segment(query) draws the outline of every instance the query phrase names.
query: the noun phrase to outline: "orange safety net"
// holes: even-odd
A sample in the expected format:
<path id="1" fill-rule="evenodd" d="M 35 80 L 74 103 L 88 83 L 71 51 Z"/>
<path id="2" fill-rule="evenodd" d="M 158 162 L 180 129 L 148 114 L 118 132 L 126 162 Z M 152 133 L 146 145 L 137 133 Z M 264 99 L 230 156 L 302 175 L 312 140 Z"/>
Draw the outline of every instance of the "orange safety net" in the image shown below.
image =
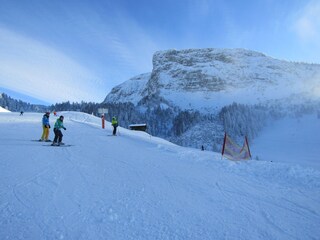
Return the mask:
<path id="1" fill-rule="evenodd" d="M 246 160 L 251 159 L 251 155 L 249 145 L 247 139 L 247 137 L 245 137 L 244 143 L 242 147 L 240 146 L 236 143 L 225 133 L 224 141 L 222 151 L 222 155 L 231 160 Z"/>

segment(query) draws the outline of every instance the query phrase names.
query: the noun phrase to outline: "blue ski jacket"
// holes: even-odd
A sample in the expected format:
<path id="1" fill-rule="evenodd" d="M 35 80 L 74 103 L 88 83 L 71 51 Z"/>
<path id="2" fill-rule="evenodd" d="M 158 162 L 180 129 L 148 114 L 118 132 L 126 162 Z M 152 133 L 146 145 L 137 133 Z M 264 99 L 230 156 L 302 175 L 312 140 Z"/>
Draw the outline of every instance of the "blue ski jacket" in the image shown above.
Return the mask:
<path id="1" fill-rule="evenodd" d="M 49 117 L 45 114 L 44 116 L 43 114 L 42 123 L 45 127 L 46 126 L 50 126 L 49 119 Z"/>

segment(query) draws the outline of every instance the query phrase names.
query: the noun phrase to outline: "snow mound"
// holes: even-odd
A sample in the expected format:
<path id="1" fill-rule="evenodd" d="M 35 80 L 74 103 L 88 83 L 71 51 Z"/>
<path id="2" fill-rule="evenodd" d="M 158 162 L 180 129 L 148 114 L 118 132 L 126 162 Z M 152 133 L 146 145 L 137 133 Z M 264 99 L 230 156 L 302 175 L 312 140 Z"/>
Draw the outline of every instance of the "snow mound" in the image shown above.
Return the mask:
<path id="1" fill-rule="evenodd" d="M 0 112 L 10 112 L 10 111 L 4 108 L 3 109 L 0 105 Z"/>

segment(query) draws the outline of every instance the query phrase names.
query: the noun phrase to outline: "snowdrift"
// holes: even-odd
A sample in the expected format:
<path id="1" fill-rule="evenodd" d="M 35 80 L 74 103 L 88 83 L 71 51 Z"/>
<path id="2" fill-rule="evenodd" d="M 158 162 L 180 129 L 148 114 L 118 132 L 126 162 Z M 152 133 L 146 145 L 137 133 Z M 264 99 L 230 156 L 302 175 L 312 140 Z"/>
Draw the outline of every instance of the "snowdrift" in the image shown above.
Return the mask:
<path id="1" fill-rule="evenodd" d="M 3 112 L 10 112 L 10 111 L 4 108 L 3 109 L 0 105 L 0 113 Z"/>

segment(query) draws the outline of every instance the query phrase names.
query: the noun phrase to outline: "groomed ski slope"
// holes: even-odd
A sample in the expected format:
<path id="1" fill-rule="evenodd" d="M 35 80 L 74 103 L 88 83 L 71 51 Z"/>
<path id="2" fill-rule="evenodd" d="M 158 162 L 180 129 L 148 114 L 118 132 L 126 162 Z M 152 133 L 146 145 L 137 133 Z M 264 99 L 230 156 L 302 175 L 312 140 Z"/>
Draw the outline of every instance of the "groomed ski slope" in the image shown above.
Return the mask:
<path id="1" fill-rule="evenodd" d="M 148 239 L 244 239 L 320 239 L 320 172 L 314 169 L 301 167 L 287 163 L 264 161 L 233 162 L 221 159 L 220 154 L 177 146 L 166 141 L 141 132 L 135 132 L 120 128 L 120 136 L 111 136 L 111 127 L 109 122 L 105 130 L 101 129 L 101 119 L 82 113 L 64 112 L 65 120 L 64 142 L 75 146 L 62 148 L 56 147 L 46 147 L 47 143 L 29 141 L 40 138 L 42 114 L 26 113 L 22 116 L 17 113 L 0 113 L 0 239 L 69 239 L 73 240 L 123 239 L 127 240 Z M 51 114 L 50 121 L 52 127 L 56 118 Z M 52 129 L 49 137 L 53 139 Z"/>
<path id="2" fill-rule="evenodd" d="M 320 170 L 320 118 L 315 114 L 309 114 L 311 115 L 306 115 L 300 118 L 287 118 L 276 121 L 265 127 L 251 145 L 251 149 L 253 153 L 253 158 L 263 160 L 271 160 L 274 162 L 281 162 L 293 165 L 295 164 Z"/>

